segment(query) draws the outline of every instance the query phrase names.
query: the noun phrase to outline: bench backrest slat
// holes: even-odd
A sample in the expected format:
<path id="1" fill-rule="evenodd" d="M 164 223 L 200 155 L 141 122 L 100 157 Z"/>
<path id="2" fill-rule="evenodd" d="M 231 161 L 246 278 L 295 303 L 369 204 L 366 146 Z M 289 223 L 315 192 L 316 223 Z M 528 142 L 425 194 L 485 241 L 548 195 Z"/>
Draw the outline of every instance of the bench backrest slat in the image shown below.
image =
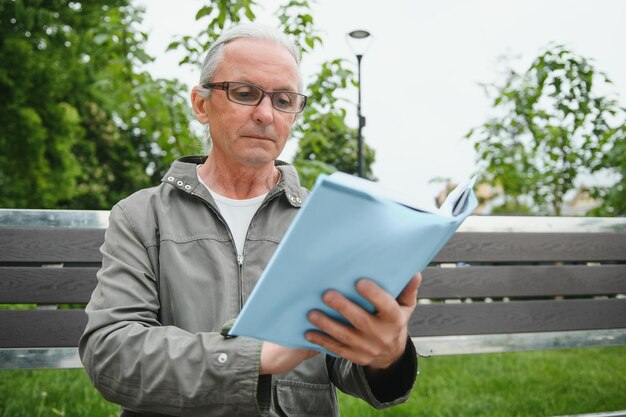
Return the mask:
<path id="1" fill-rule="evenodd" d="M 96 284 L 97 267 L 55 268 L 29 267 L 0 267 L 0 304 L 62 304 L 87 303 Z"/>
<path id="2" fill-rule="evenodd" d="M 410 323 L 409 331 L 413 337 L 485 334 L 539 332 L 575 330 L 626 328 L 626 299 L 585 299 L 587 300 L 509 302 L 489 303 L 471 303 L 418 305 Z"/>
<path id="3" fill-rule="evenodd" d="M 470 303 L 419 305 L 411 321 L 410 334 L 414 337 L 537 332 L 551 331 L 626 328 L 626 299 L 612 300 L 572 300 L 565 302 L 537 301 L 500 303 Z M 0 310 L 0 334 L 12 336 L 8 338 L 2 338 L 2 347 L 63 347 L 76 346 L 86 322 L 86 316 L 82 310 Z"/>
<path id="4" fill-rule="evenodd" d="M 561 296 L 626 294 L 626 265 L 596 265 L 592 266 L 580 265 L 506 265 L 502 266 L 479 266 L 448 268 L 430 267 L 423 272 L 423 283 L 420 289 L 419 297 L 430 298 L 538 297 Z"/>
<path id="5" fill-rule="evenodd" d="M 21 348 L 32 347 L 36 348 L 53 347 L 76 347 L 87 322 L 87 317 L 83 310 L 77 309 L 67 310 L 0 310 L 0 347 L 13 348 Z"/>
<path id="6" fill-rule="evenodd" d="M 447 268 L 429 267 L 424 272 L 424 282 L 420 290 L 420 298 L 474 298 L 497 297 L 531 297 L 626 294 L 626 265 L 605 265 L 593 266 L 593 279 L 589 279 L 589 266 L 543 266 L 492 266 L 457 268 Z M 81 268 L 0 267 L 0 304 L 42 304 L 87 303 L 96 283 L 97 267 Z"/>
<path id="7" fill-rule="evenodd" d="M 473 232 L 457 233 L 434 259 L 435 262 L 542 262 L 569 261 L 624 261 L 626 257 L 626 231 L 622 233 L 495 233 L 481 233 Z"/>
<path id="8" fill-rule="evenodd" d="M 0 228 L 0 262 L 9 263 L 25 262 L 34 263 L 101 263 L 101 256 L 98 250 L 104 239 L 104 229 L 53 228 L 30 229 L 26 228 Z"/>

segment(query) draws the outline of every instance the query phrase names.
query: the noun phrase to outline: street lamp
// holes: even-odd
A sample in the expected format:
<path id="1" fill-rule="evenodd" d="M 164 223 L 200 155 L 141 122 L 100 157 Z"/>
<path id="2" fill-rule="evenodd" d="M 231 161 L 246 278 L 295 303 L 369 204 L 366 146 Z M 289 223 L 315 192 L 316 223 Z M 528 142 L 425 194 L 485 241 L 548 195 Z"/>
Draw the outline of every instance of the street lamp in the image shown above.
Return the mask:
<path id="1" fill-rule="evenodd" d="M 358 161 L 357 169 L 359 177 L 365 177 L 364 172 L 365 168 L 363 152 L 363 146 L 362 129 L 365 125 L 365 118 L 361 112 L 361 61 L 365 53 L 371 44 L 372 38 L 373 38 L 369 32 L 365 30 L 353 30 L 347 34 L 347 41 L 352 51 L 356 56 L 357 60 L 358 74 L 358 98 L 357 113 L 359 122 L 358 127 L 357 145 L 358 147 L 357 151 Z"/>

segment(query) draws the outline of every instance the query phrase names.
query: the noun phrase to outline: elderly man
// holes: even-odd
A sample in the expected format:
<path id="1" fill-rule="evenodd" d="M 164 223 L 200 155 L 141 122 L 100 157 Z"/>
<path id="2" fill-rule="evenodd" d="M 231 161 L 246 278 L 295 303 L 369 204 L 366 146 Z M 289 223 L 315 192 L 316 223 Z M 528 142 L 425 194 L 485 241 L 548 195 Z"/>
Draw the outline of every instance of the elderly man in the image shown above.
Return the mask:
<path id="1" fill-rule="evenodd" d="M 417 368 L 415 352 L 407 332 L 407 322 L 415 306 L 420 277 L 417 273 L 397 300 L 365 278 L 357 283 L 357 290 L 377 307 L 377 314 L 370 314 L 335 291 L 327 291 L 322 300 L 352 323 L 350 327 L 313 310 L 308 319 L 321 331 L 307 333 L 306 339 L 337 354 L 337 358 L 309 350 L 288 348 L 244 337 L 227 337 L 223 325 L 236 317 L 308 192 L 300 186 L 295 168 L 278 160 L 297 115 L 305 108 L 297 47 L 277 30 L 255 24 L 238 26 L 224 33 L 210 48 L 203 66 L 200 85 L 193 89 L 191 100 L 196 119 L 208 126 L 213 147 L 208 157 L 187 157 L 175 162 L 158 187 L 140 191 L 121 201 L 111 210 L 110 223 L 102 249 L 103 261 L 96 288 L 87 309 L 88 324 L 80 343 L 81 358 L 94 383 L 106 399 L 122 405 L 122 416 L 191 415 L 213 416 L 278 415 L 338 416 L 335 386 L 381 409 L 404 401 L 411 391 Z"/>

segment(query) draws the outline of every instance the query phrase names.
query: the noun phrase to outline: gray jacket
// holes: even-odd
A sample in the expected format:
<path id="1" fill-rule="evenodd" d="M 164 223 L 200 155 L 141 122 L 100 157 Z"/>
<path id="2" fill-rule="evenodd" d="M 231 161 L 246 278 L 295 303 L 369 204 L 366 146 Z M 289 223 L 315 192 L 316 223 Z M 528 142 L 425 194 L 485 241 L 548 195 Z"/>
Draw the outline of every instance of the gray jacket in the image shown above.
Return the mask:
<path id="1" fill-rule="evenodd" d="M 375 407 L 382 408 L 402 402 L 408 397 L 416 374 L 416 359 L 409 360 L 406 371 L 409 383 L 400 384 L 397 395 L 390 401 L 380 402 L 369 387 L 362 368 L 345 360 L 318 355 L 283 375 L 259 376 L 261 341 L 243 337 L 227 338 L 220 334 L 225 323 L 236 317 L 307 194 L 299 184 L 297 173 L 291 166 L 277 162 L 283 178 L 270 192 L 252 220 L 245 243 L 243 259 L 238 259 L 230 233 L 210 194 L 197 178 L 196 166 L 204 160 L 199 157 L 188 157 L 175 162 L 158 187 L 142 190 L 121 201 L 111 210 L 110 222 L 101 251 L 103 258 L 97 286 L 87 307 L 88 323 L 79 345 L 81 359 L 94 384 L 107 400 L 123 405 L 122 416 L 181 415 L 206 416 L 287 415 L 338 416 L 335 387 L 363 399 Z M 411 343 L 406 356 L 415 356 Z"/>

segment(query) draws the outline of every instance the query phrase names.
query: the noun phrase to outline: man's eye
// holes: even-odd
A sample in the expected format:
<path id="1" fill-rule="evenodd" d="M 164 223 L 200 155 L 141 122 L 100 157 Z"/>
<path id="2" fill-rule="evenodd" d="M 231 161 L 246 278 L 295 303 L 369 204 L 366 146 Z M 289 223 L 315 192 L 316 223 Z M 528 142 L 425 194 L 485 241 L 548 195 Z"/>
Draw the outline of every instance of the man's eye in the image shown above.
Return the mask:
<path id="1" fill-rule="evenodd" d="M 275 94 L 274 99 L 275 105 L 281 108 L 289 108 L 293 105 L 293 101 L 289 94 L 283 93 L 277 93 L 279 94 Z"/>
<path id="2" fill-rule="evenodd" d="M 259 91 L 257 90 L 246 87 L 231 91 L 231 95 L 235 98 L 239 100 L 248 101 L 253 101 L 258 100 L 259 95 Z"/>

